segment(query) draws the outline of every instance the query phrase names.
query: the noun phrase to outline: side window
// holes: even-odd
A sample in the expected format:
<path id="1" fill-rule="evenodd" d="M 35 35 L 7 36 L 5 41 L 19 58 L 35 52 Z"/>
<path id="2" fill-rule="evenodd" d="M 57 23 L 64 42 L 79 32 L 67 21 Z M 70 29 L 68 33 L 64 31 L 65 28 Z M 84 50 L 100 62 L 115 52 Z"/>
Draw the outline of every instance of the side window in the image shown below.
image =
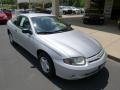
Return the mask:
<path id="1" fill-rule="evenodd" d="M 22 17 L 20 16 L 13 18 L 12 22 L 17 26 L 18 26 L 19 28 L 20 24 Z"/>
<path id="2" fill-rule="evenodd" d="M 22 28 L 29 29 L 30 31 L 31 27 L 31 26 L 28 18 L 26 17 L 22 17 L 20 24 L 21 29 Z"/>

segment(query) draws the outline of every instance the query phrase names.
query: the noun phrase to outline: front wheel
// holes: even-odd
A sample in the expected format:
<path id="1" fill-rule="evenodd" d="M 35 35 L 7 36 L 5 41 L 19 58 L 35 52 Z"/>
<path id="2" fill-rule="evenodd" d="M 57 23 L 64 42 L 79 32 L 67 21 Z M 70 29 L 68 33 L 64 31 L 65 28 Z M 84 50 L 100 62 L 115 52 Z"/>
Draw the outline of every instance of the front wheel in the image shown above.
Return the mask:
<path id="1" fill-rule="evenodd" d="M 47 54 L 43 52 L 39 54 L 39 60 L 41 68 L 43 73 L 49 77 L 53 77 L 55 74 L 55 70 L 53 62 L 49 55 L 47 55 Z"/>

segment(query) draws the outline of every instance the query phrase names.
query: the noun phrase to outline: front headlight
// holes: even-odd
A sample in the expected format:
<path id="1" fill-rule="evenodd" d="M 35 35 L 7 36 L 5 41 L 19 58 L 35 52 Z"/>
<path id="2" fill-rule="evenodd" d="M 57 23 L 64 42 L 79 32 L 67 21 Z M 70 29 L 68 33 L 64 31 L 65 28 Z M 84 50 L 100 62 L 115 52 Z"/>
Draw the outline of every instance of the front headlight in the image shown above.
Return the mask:
<path id="1" fill-rule="evenodd" d="M 63 59 L 64 63 L 71 65 L 75 65 L 77 66 L 81 65 L 85 65 L 86 63 L 85 57 L 84 57 L 80 56 L 82 57 L 77 57 L 65 59 L 64 60 Z"/>

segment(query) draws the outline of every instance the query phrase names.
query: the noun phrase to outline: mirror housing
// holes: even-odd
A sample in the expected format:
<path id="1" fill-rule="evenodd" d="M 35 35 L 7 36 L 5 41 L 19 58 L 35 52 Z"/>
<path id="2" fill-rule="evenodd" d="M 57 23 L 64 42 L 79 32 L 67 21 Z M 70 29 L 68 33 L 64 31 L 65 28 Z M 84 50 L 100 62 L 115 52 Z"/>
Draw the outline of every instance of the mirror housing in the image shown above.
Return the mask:
<path id="1" fill-rule="evenodd" d="M 71 27 L 71 24 L 69 23 L 63 22 L 67 27 Z"/>
<path id="2" fill-rule="evenodd" d="M 32 35 L 32 31 L 28 30 L 30 29 L 24 28 L 23 30 L 22 28 L 22 33 L 28 34 L 27 33 L 31 35 Z"/>
<path id="3" fill-rule="evenodd" d="M 71 27 L 71 24 L 67 23 L 66 24 L 67 27 Z"/>

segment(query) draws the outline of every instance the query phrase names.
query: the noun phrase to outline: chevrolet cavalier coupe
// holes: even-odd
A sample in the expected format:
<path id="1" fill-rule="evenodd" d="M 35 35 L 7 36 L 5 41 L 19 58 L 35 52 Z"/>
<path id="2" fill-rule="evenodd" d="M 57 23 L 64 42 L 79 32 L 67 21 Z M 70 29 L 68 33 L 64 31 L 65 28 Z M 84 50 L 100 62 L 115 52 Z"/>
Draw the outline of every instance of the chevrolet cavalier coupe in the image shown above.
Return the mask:
<path id="1" fill-rule="evenodd" d="M 10 43 L 12 44 L 15 42 L 24 48 L 28 51 L 39 60 L 40 65 L 44 74 L 50 77 L 52 77 L 55 75 L 65 79 L 72 80 L 84 78 L 92 75 L 96 73 L 102 69 L 105 65 L 107 57 L 106 53 L 102 47 L 99 42 L 90 36 L 83 33 L 78 30 L 73 29 L 71 26 L 65 23 L 64 22 L 53 15 L 49 14 L 34 13 L 28 14 L 21 14 L 15 17 L 8 21 L 7 26 L 7 30 L 9 37 Z"/>

